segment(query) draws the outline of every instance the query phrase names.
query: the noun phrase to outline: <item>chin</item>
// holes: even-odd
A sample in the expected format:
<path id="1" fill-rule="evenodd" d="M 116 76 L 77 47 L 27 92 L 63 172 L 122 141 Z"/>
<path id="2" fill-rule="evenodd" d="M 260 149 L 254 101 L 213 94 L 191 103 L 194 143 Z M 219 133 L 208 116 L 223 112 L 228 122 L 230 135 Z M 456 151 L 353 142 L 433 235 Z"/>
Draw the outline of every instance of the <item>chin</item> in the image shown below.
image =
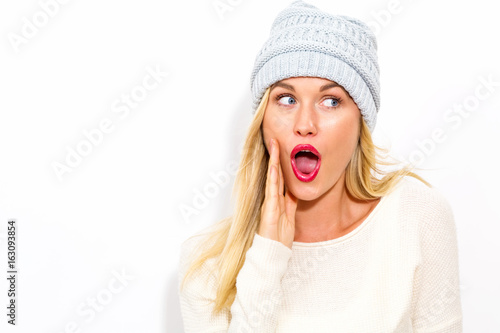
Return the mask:
<path id="1" fill-rule="evenodd" d="M 330 191 L 337 186 L 342 177 L 339 177 L 333 181 L 330 179 L 324 179 L 318 175 L 313 181 L 309 182 L 305 182 L 301 181 L 295 177 L 292 172 L 291 182 L 286 183 L 291 185 L 287 187 L 292 194 L 298 199 L 304 201 L 313 201 L 321 197 Z"/>
<path id="2" fill-rule="evenodd" d="M 295 179 L 293 185 L 289 187 L 289 191 L 299 200 L 306 201 L 312 201 L 317 199 L 323 195 L 327 191 L 322 191 L 318 182 L 313 181 L 308 183 L 299 181 L 298 179 Z"/>

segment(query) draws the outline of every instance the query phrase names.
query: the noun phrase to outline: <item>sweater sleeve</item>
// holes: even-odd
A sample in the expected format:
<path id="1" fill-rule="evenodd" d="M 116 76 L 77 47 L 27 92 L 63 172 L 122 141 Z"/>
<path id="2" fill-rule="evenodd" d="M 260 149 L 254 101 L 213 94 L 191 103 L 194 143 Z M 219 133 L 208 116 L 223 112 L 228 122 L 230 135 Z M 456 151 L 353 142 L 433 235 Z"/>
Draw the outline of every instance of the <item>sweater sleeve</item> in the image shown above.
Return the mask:
<path id="1" fill-rule="evenodd" d="M 422 218 L 419 225 L 421 265 L 418 266 L 415 272 L 413 303 L 413 313 L 412 320 L 414 332 L 439 333 L 462 333 L 462 314 L 459 283 L 458 251 L 456 229 L 452 212 L 448 203 L 441 194 L 434 190 L 430 190 L 430 194 L 421 209 Z"/>
<path id="2" fill-rule="evenodd" d="M 274 332 L 277 325 L 278 311 L 282 296 L 281 280 L 285 273 L 292 251 L 281 243 L 255 234 L 252 246 L 247 251 L 245 261 L 236 279 L 236 286 L 237 292 L 230 311 L 226 311 L 216 316 L 212 316 L 213 302 L 216 296 L 217 282 L 215 276 L 209 267 L 211 262 L 207 261 L 192 279 L 188 280 L 183 289 L 179 291 L 184 328 L 186 332 Z M 183 248 L 181 252 L 180 281 L 183 277 L 187 263 L 188 246 L 183 244 Z"/>

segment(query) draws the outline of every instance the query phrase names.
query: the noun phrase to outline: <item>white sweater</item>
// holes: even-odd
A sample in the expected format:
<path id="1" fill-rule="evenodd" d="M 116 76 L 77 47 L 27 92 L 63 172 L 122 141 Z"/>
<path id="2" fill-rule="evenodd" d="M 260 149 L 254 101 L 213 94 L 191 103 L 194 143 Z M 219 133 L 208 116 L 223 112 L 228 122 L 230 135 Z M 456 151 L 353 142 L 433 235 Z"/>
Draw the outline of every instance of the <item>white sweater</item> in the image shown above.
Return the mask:
<path id="1" fill-rule="evenodd" d="M 314 243 L 293 242 L 292 250 L 278 242 L 256 235 L 236 282 L 237 294 L 231 310 L 216 317 L 211 315 L 212 306 L 211 301 L 215 299 L 216 282 L 210 268 L 214 258 L 205 262 L 203 269 L 180 293 L 181 308 L 185 332 L 321 332 L 358 333 L 423 332 L 427 333 L 462 332 L 462 315 L 459 284 L 458 255 L 455 223 L 448 203 L 438 191 L 418 182 L 405 179 L 388 195 L 383 198 L 363 223 L 354 230 L 340 238 Z M 188 256 L 194 245 L 193 238 L 183 242 L 179 275 L 181 279 L 188 263 Z"/>

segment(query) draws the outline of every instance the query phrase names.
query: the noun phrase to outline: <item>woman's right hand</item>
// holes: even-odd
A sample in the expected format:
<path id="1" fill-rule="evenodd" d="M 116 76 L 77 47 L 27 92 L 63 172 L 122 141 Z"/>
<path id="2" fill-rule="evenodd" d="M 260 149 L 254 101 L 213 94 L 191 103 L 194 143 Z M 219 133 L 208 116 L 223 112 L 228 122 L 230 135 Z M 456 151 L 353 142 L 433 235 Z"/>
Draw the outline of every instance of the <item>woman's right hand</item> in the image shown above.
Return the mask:
<path id="1" fill-rule="evenodd" d="M 293 243 L 295 232 L 295 213 L 297 205 L 297 199 L 284 187 L 284 181 L 279 158 L 279 145 L 275 139 L 271 139 L 270 146 L 270 156 L 267 175 L 264 202 L 261 209 L 261 218 L 258 233 L 259 235 L 282 243 L 291 249 Z M 284 188 L 287 193 L 284 194 Z"/>

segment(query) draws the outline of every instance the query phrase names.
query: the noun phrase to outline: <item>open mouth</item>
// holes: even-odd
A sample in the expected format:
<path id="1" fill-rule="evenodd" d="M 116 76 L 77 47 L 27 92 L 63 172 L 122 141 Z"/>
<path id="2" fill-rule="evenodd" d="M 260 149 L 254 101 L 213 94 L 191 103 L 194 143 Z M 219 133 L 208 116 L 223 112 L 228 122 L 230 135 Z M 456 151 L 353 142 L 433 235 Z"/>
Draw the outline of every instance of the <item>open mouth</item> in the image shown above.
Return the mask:
<path id="1" fill-rule="evenodd" d="M 309 182 L 313 180 L 318 174 L 321 162 L 321 157 L 319 153 L 312 145 L 306 144 L 302 144 L 296 146 L 291 153 L 291 160 L 292 168 L 296 177 L 301 181 L 305 182 Z"/>

